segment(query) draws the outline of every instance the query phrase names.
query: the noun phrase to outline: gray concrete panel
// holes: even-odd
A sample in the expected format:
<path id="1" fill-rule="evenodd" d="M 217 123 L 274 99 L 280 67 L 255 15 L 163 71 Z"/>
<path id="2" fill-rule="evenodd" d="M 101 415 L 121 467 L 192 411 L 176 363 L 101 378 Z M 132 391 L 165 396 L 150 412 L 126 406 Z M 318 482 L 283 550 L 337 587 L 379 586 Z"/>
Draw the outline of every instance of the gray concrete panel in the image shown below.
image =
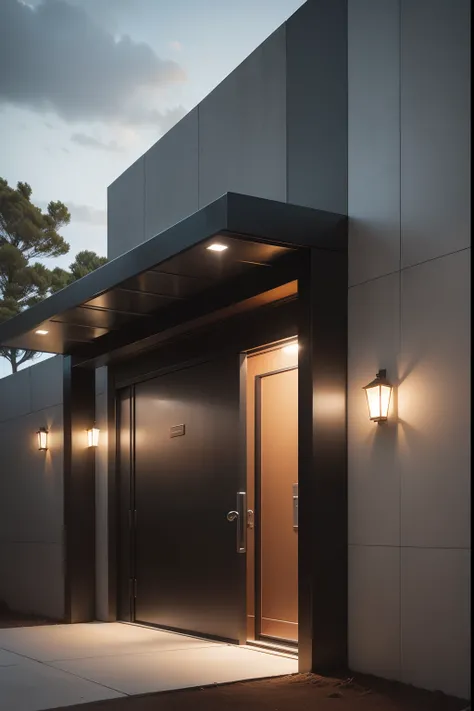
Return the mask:
<path id="1" fill-rule="evenodd" d="M 470 418 L 470 249 L 402 271 L 402 346 L 398 395 L 399 429 L 398 437 L 401 474 L 401 545 L 424 547 L 470 547 Z"/>
<path id="2" fill-rule="evenodd" d="M 198 210 L 198 109 L 195 108 L 167 133 L 144 155 L 145 165 L 145 240 L 152 237 Z"/>
<path id="3" fill-rule="evenodd" d="M 286 201 L 286 62 L 285 26 L 282 26 L 261 45 L 208 96 L 199 104 L 199 207 L 205 206 L 226 192 L 231 191 L 282 201 Z"/>
<path id="4" fill-rule="evenodd" d="M 401 132 L 402 260 L 403 266 L 413 265 L 470 246 L 470 0 L 401 0 Z"/>
<path id="5" fill-rule="evenodd" d="M 310 0 L 287 21 L 287 108 L 288 202 L 340 213 L 347 214 L 347 0 Z"/>
<path id="6" fill-rule="evenodd" d="M 470 574 L 471 554 L 469 550 L 406 548 L 401 550 L 401 614 L 402 682 L 468 699 L 470 695 Z"/>
<path id="7" fill-rule="evenodd" d="M 349 263 L 349 286 L 397 271 L 400 267 L 400 131 L 399 108 L 400 90 L 399 67 L 399 0 L 350 0 L 348 7 L 348 165 Z"/>
<path id="8" fill-rule="evenodd" d="M 29 368 L 1 379 L 0 380 L 0 422 L 8 421 L 26 414 L 31 411 L 30 369 Z"/>
<path id="9" fill-rule="evenodd" d="M 386 368 L 388 377 L 395 387 L 398 377 L 398 357 L 400 340 L 399 295 L 399 274 L 386 276 L 349 289 L 348 318 L 348 483 L 348 535 L 350 544 L 388 546 L 398 546 L 400 541 L 400 471 L 398 461 L 396 390 L 392 402 L 387 423 L 379 425 L 370 421 L 363 387 L 373 379 L 380 368 Z"/>
<path id="10" fill-rule="evenodd" d="M 145 197 L 145 161 L 143 155 L 110 185 L 107 192 L 108 214 L 107 237 L 107 257 L 112 259 L 128 251 L 145 240 L 145 215 L 144 211 Z"/>
<path id="11" fill-rule="evenodd" d="M 0 568 L 2 572 L 0 579 L 0 600 L 4 601 L 14 610 L 43 615 L 56 620 L 64 619 L 64 583 L 63 548 L 62 544 L 56 543 L 26 542 L 0 542 Z"/>
<path id="12" fill-rule="evenodd" d="M 95 373 L 96 375 L 95 381 L 96 395 L 101 394 L 107 392 L 108 372 L 108 368 L 105 366 L 96 369 Z"/>
<path id="13" fill-rule="evenodd" d="M 58 543 L 62 542 L 63 510 L 63 427 L 62 404 L 33 413 L 18 419 L 8 421 L 0 425 L 0 446 L 2 453 L 2 463 L 0 481 L 0 500 L 1 504 L 0 529 L 0 541 L 15 543 L 35 542 L 40 543 Z M 46 426 L 50 431 L 48 442 L 49 449 L 45 452 L 38 451 L 36 431 L 42 426 Z"/>
<path id="14" fill-rule="evenodd" d="M 381 676 L 392 679 L 400 679 L 400 549 L 395 547 L 373 546 L 349 546 L 348 589 L 348 608 L 349 612 L 348 639 L 349 666 L 352 670 Z"/>
<path id="15" fill-rule="evenodd" d="M 41 362 L 29 369 L 30 373 L 31 399 L 31 411 L 39 410 L 62 403 L 63 399 L 63 359 L 61 355 Z"/>

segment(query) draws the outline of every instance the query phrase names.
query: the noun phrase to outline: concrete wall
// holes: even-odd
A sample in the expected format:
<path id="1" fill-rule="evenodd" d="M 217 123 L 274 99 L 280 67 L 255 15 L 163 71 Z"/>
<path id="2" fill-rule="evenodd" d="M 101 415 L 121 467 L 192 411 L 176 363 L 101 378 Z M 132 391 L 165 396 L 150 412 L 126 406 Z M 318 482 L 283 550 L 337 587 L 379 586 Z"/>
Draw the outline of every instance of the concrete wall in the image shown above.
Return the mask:
<path id="1" fill-rule="evenodd" d="M 287 202 L 298 204 L 347 215 L 347 0 L 310 0 L 287 21 Z"/>
<path id="2" fill-rule="evenodd" d="M 108 257 L 115 258 L 230 191 L 347 213 L 347 37 L 345 0 L 310 0 L 262 44 L 197 106 L 114 182 L 108 189 Z"/>
<path id="3" fill-rule="evenodd" d="M 40 614 L 60 620 L 64 614 L 63 517 L 63 466 L 62 357 L 56 357 L 37 364 L 16 374 L 0 379 L 0 601 L 6 602 L 12 609 Z M 36 431 L 43 425 L 50 430 L 48 452 L 38 452 Z"/>
<path id="4" fill-rule="evenodd" d="M 470 2 L 464 0 L 349 0 L 348 41 L 349 95 L 349 355 L 349 659 L 352 668 L 465 697 L 470 695 L 470 299 L 469 60 Z M 372 379 L 379 367 L 385 367 L 396 388 L 390 422 L 377 427 L 368 420 L 362 387 Z"/>
<path id="5" fill-rule="evenodd" d="M 108 188 L 108 257 L 113 258 L 148 239 L 229 191 L 241 192 L 282 200 L 286 198 L 286 97 L 285 67 L 286 54 L 285 27 L 278 30 L 225 80 Z"/>
<path id="6" fill-rule="evenodd" d="M 470 423 L 469 376 L 470 343 L 469 70 L 470 1 L 466 0 L 347 0 L 338 0 L 310 0 L 197 107 L 109 187 L 109 257 L 115 257 L 230 190 L 346 213 L 350 216 L 349 253 L 349 650 L 351 668 L 462 696 L 469 696 Z M 384 366 L 395 387 L 390 422 L 380 427 L 369 422 L 362 388 Z"/>
<path id="7" fill-rule="evenodd" d="M 284 201 L 286 197 L 286 29 L 284 24 L 260 46 L 207 97 L 199 104 L 199 207 L 205 206 L 228 191 L 241 192 L 261 197 Z"/>

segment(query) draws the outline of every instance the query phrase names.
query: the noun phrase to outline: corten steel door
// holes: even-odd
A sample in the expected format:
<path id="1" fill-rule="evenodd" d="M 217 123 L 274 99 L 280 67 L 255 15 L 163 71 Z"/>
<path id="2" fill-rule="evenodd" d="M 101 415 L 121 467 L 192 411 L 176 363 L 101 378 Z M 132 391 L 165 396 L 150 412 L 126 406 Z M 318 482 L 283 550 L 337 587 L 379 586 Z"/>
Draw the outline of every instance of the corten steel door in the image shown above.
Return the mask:
<path id="1" fill-rule="evenodd" d="M 259 504 L 258 520 L 259 528 L 257 559 L 258 565 L 257 580 L 259 584 L 257 630 L 262 637 L 270 637 L 296 642 L 298 638 L 298 494 L 298 373 L 297 368 L 256 376 L 257 394 L 257 488 Z"/>
<path id="2" fill-rule="evenodd" d="M 135 386 L 135 490 L 136 524 L 135 572 L 136 580 L 135 621 L 241 642 L 245 641 L 245 528 L 246 520 L 245 497 L 241 496 L 237 506 L 237 492 L 244 491 L 239 424 L 239 356 L 235 355 L 168 373 Z M 240 507 L 239 517 L 226 515 Z"/>

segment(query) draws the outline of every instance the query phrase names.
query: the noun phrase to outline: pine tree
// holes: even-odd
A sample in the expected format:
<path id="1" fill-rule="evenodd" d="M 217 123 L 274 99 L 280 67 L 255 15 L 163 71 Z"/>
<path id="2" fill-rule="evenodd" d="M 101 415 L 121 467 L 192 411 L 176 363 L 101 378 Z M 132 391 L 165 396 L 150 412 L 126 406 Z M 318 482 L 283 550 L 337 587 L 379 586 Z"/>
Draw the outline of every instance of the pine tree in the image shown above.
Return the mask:
<path id="1" fill-rule="evenodd" d="M 51 201 L 44 212 L 31 202 L 32 188 L 26 183 L 18 182 L 16 189 L 9 186 L 7 181 L 0 177 L 0 322 L 5 321 L 42 300 L 51 294 L 102 265 L 106 260 L 93 252 L 85 251 L 78 253 L 68 272 L 57 267 L 52 270 L 35 260 L 62 256 L 69 252 L 70 246 L 59 233 L 60 229 L 69 224 L 71 218 L 68 208 L 60 201 Z M 0 347 L 0 355 L 9 361 L 13 372 L 17 372 L 19 366 L 37 356 L 34 351 Z"/>

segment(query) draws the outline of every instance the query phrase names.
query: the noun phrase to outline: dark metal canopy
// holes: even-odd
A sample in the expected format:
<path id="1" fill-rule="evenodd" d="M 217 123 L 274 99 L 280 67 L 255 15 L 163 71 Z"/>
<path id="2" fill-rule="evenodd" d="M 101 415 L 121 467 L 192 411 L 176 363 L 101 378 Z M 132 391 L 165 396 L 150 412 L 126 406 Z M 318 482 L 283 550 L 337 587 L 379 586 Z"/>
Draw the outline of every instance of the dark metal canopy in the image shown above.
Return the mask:
<path id="1" fill-rule="evenodd" d="M 268 294 L 267 301 L 286 297 L 297 289 L 287 285 L 296 275 L 294 264 L 309 247 L 343 252 L 346 248 L 346 218 L 336 214 L 234 193 L 228 193 L 187 218 L 77 281 L 38 304 L 0 325 L 0 346 L 75 356 L 76 363 L 107 363 L 112 353 L 126 354 L 132 344 L 147 341 L 158 333 L 170 332 L 184 322 L 199 321 L 207 314 L 220 312 L 221 317 L 238 303 L 266 303 L 263 294 Z M 217 244 L 226 248 L 221 251 L 213 251 L 208 248 Z"/>

